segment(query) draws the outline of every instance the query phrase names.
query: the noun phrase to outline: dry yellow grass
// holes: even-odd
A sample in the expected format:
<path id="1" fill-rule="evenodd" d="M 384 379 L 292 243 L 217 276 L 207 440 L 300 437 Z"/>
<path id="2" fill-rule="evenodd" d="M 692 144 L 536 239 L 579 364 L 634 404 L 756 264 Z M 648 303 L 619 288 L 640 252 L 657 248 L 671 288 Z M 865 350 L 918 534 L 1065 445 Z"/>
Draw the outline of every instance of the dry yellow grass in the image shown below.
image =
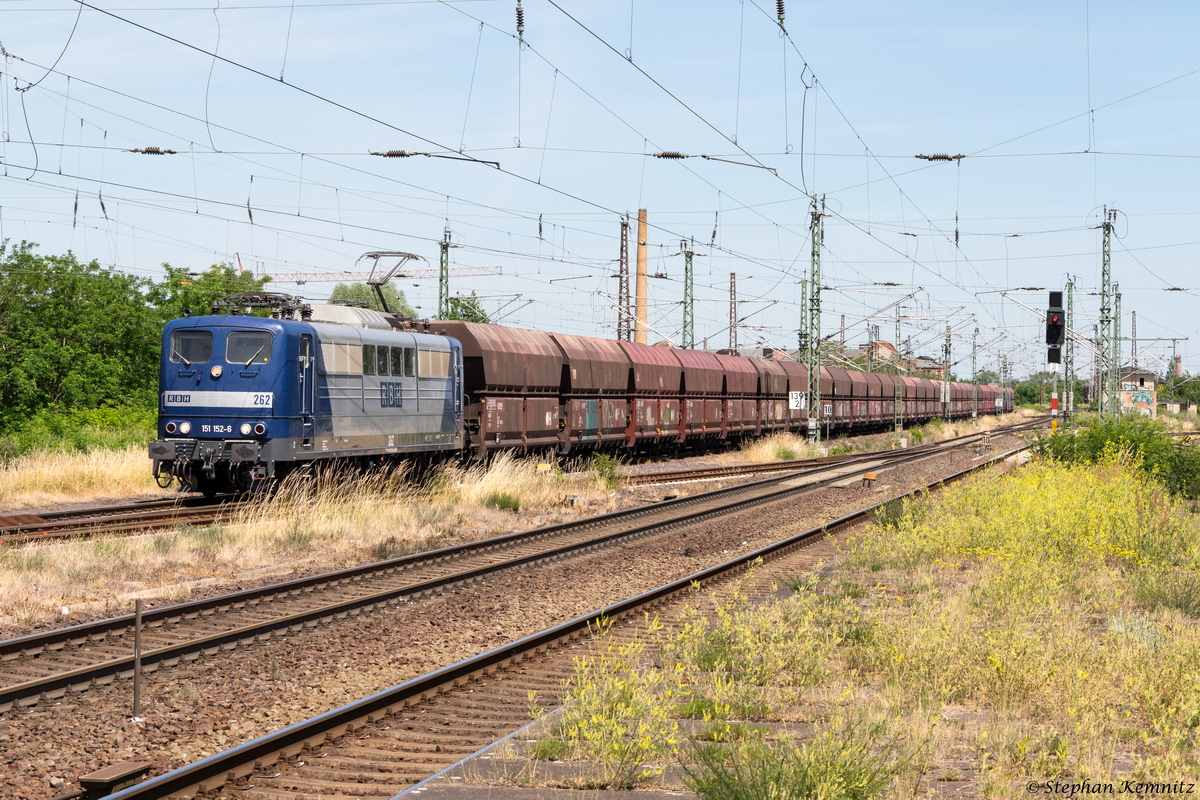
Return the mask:
<path id="1" fill-rule="evenodd" d="M 458 541 L 471 540 L 611 510 L 616 501 L 597 479 L 569 480 L 557 471 L 540 471 L 532 460 L 503 456 L 486 467 L 445 467 L 420 486 L 407 480 L 402 471 L 341 475 L 291 476 L 273 496 L 265 496 L 242 508 L 228 524 L 202 528 L 183 526 L 143 536 L 40 544 L 0 551 L 0 617 L 3 622 L 24 624 L 67 609 L 122 611 L 132 592 L 157 588 L 169 598 L 186 592 L 185 583 L 201 579 L 228 579 L 253 570 L 287 570 L 310 563 L 329 569 L 389 558 Z M 564 502 L 567 494 L 578 498 L 573 506 Z"/>
<path id="2" fill-rule="evenodd" d="M 804 436 L 795 433 L 780 432 L 746 442 L 738 450 L 724 455 L 728 461 L 759 463 L 815 457 L 823 454 L 818 448 L 810 446 Z"/>
<path id="3" fill-rule="evenodd" d="M 901 446 L 939 441 L 1014 424 L 1038 414 L 1025 410 L 997 416 L 982 416 L 976 420 L 960 420 L 950 423 L 935 421 L 897 433 L 891 432 L 848 437 L 839 435 L 832 439 L 823 438 L 819 448 L 809 445 L 805 436 L 797 433 L 776 433 L 744 443 L 739 449 L 722 455 L 721 460 L 731 462 L 752 462 L 757 463 L 817 457 L 833 452 L 866 452 L 893 449 Z"/>
<path id="4" fill-rule="evenodd" d="M 9 509 L 95 501 L 107 498 L 131 498 L 167 494 L 154 483 L 150 473 L 150 462 L 144 447 L 129 447 L 117 450 L 97 450 L 89 453 L 69 452 L 35 452 L 26 454 L 0 467 L 0 508 Z"/>

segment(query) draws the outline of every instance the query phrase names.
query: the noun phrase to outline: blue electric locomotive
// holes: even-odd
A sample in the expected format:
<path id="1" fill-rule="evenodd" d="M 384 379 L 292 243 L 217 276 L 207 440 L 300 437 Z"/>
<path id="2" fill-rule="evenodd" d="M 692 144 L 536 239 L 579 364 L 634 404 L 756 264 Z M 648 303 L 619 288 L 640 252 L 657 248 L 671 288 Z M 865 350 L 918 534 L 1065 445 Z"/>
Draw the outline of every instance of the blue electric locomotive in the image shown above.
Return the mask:
<path id="1" fill-rule="evenodd" d="M 155 477 L 165 486 L 174 478 L 205 493 L 251 489 L 258 481 L 280 478 L 298 466 L 325 459 L 363 458 L 462 450 L 462 346 L 453 338 L 418 331 L 391 316 L 349 306 L 320 306 L 277 309 L 271 319 L 234 313 L 172 320 L 164 329 L 160 373 L 159 439 L 149 447 Z"/>

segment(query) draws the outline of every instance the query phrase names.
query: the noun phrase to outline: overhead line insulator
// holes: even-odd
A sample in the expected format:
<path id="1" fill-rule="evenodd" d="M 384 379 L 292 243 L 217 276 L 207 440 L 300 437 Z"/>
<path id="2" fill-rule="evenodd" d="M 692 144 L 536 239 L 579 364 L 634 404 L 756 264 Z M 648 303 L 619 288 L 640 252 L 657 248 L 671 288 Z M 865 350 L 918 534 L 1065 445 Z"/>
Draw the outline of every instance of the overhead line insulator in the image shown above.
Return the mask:
<path id="1" fill-rule="evenodd" d="M 778 22 L 782 28 L 783 27 L 785 16 L 785 7 L 784 0 L 776 0 Z"/>
<path id="2" fill-rule="evenodd" d="M 524 12 L 520 0 L 518 0 L 516 8 L 516 22 L 518 37 L 519 41 L 523 42 L 523 34 L 525 29 L 524 22 Z"/>
<path id="3" fill-rule="evenodd" d="M 141 148 L 136 148 L 129 150 L 129 152 L 143 154 L 155 155 L 176 154 L 177 151 L 162 148 L 154 146 L 149 146 Z"/>
<path id="4" fill-rule="evenodd" d="M 966 157 L 965 154 L 952 155 L 947 153 L 934 153 L 929 155 L 921 154 L 914 155 L 916 158 L 931 161 L 953 161 L 960 160 Z"/>
<path id="5" fill-rule="evenodd" d="M 390 150 L 382 152 L 371 151 L 370 154 L 374 156 L 378 156 L 390 158 L 405 158 L 418 155 L 429 156 L 429 153 L 419 152 L 414 152 L 403 150 Z"/>
<path id="6" fill-rule="evenodd" d="M 664 159 L 684 159 L 690 157 L 688 154 L 677 151 L 663 151 L 652 153 L 653 157 Z"/>

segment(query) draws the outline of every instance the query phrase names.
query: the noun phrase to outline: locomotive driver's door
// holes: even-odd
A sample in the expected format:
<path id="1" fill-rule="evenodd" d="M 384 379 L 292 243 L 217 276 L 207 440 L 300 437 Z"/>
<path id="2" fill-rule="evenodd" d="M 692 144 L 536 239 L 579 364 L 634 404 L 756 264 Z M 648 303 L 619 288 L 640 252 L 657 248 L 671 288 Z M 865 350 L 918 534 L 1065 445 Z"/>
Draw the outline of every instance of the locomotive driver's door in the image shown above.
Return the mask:
<path id="1" fill-rule="evenodd" d="M 302 335 L 300 339 L 299 366 L 299 387 L 301 402 L 300 412 L 302 427 L 302 445 L 311 447 L 314 434 L 314 423 L 313 412 L 316 387 L 315 372 L 315 354 L 312 337 L 308 335 Z"/>

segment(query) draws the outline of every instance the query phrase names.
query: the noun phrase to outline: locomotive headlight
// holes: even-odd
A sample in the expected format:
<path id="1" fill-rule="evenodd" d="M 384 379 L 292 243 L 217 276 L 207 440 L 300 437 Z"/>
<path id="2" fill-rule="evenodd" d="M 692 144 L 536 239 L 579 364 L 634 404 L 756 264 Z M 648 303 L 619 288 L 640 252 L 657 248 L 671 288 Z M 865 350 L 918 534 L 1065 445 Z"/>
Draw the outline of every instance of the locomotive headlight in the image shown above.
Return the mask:
<path id="1" fill-rule="evenodd" d="M 184 435 L 189 434 L 192 426 L 189 422 L 185 421 L 179 424 L 179 432 Z"/>
<path id="2" fill-rule="evenodd" d="M 249 436 L 252 430 L 252 427 L 250 423 L 243 423 L 240 427 L 240 433 L 244 436 Z"/>
<path id="3" fill-rule="evenodd" d="M 210 371 L 211 376 L 215 379 L 220 377 L 224 371 L 220 365 L 214 365 Z"/>

